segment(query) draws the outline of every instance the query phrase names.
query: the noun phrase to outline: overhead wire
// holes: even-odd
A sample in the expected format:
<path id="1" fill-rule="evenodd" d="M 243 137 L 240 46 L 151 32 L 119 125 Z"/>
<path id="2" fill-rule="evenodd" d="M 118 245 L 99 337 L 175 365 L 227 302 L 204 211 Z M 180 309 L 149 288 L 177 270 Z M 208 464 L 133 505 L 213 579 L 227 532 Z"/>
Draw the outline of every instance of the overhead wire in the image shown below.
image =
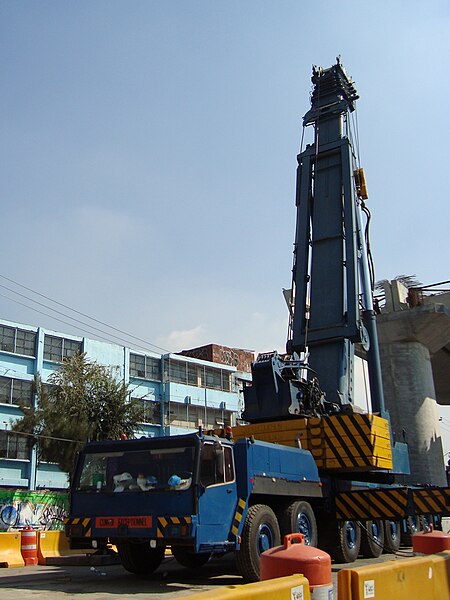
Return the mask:
<path id="1" fill-rule="evenodd" d="M 10 301 L 20 305 L 39 314 L 45 316 L 69 326 L 73 328 L 74 324 L 59 318 L 53 315 L 40 310 L 34 307 L 28 305 L 16 299 L 8 297 L 7 295 L 0 293 L 0 297 L 2 297 Z M 88 329 L 78 326 L 77 325 L 78 330 L 82 332 L 86 333 L 90 335 L 95 335 L 99 339 L 111 343 L 118 343 L 111 340 L 111 339 L 97 334 Z M 133 346 L 142 350 L 150 351 L 149 349 L 135 345 Z M 72 318 L 71 317 L 67 315 L 68 318 Z M 29 297 L 28 300 L 32 301 Z"/>
<path id="2" fill-rule="evenodd" d="M 152 347 L 165 352 L 171 352 L 167 349 L 159 346 L 107 323 L 71 307 L 14 280 L 0 273 L 1 278 L 44 299 L 49 301 L 89 320 L 104 326 L 123 335 L 131 340 L 135 340 L 144 344 L 138 345 L 139 348 L 148 350 Z M 123 342 L 124 338 L 103 330 L 93 325 L 87 323 L 55 308 L 49 306 L 4 285 L 0 284 L 1 287 L 15 294 L 49 310 L 65 317 L 75 322 L 90 328 L 87 332 L 91 334 L 91 330 L 95 330 L 106 335 L 114 338 Z M 73 324 L 44 313 L 40 313 L 64 323 L 73 326 Z M 24 305 L 31 310 L 39 311 L 30 306 Z M 14 301 L 13 299 L 3 296 L 9 300 Z M 137 346 L 136 341 L 132 345 Z M 128 340 L 126 344 L 131 344 Z M 106 340 L 111 342 L 111 339 Z"/>
<path id="3" fill-rule="evenodd" d="M 72 443 L 85 443 L 81 440 L 78 440 L 58 437 L 41 434 L 24 432 L 4 429 L 0 431 L 6 432 L 10 435 L 21 435 L 36 438 L 40 438 Z"/>

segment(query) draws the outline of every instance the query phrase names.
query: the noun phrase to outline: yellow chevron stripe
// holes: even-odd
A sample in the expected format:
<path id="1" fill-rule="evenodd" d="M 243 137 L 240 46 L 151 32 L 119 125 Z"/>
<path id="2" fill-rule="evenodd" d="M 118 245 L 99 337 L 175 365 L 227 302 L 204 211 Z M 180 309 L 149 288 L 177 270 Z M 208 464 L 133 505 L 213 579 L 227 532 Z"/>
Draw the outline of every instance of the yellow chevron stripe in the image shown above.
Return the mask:
<path id="1" fill-rule="evenodd" d="M 339 496 L 336 501 L 336 505 L 339 505 L 342 514 L 349 514 L 349 509 L 344 505 L 343 501 L 345 500 L 346 504 L 350 506 L 353 510 L 355 514 L 362 518 L 367 514 L 367 506 L 364 506 L 364 503 L 359 502 L 361 499 L 355 495 L 342 495 L 343 499 Z"/>
<path id="2" fill-rule="evenodd" d="M 370 519 L 375 518 L 401 518 L 406 514 L 407 499 L 406 494 L 402 494 L 393 490 L 395 498 L 392 498 L 391 493 L 385 492 L 378 490 L 365 490 L 357 492 L 340 493 L 336 500 L 336 508 L 338 516 L 342 518 L 353 518 L 357 517 Z"/>
<path id="3" fill-rule="evenodd" d="M 375 517 L 383 518 L 385 516 L 386 512 L 386 507 L 382 505 L 382 504 L 379 500 L 376 495 L 372 495 L 371 500 L 372 506 L 374 506 L 378 508 L 378 512 L 374 511 L 370 511 L 374 518 Z M 391 506 L 395 507 L 396 505 L 389 502 L 389 506 Z M 389 498 L 383 496 L 383 499 L 387 500 L 388 502 Z M 395 512 L 397 511 L 392 511 Z"/>
<path id="4" fill-rule="evenodd" d="M 415 491 L 413 497 L 415 506 L 424 514 L 431 512 L 440 512 L 442 508 L 446 506 L 446 502 L 445 497 L 439 490 L 421 490 L 419 491 Z"/>
<path id="5" fill-rule="evenodd" d="M 425 514 L 429 512 L 430 512 L 430 508 L 432 508 L 434 513 L 435 512 L 439 512 L 439 508 L 433 503 L 429 501 L 427 505 L 419 498 L 415 498 L 414 502 L 417 510 L 418 510 L 419 514 Z"/>
<path id="6" fill-rule="evenodd" d="M 168 516 L 166 517 L 157 517 L 157 538 L 163 538 L 165 534 L 165 530 L 169 524 L 176 525 L 190 525 L 192 522 L 192 516 L 180 516 L 182 517 L 174 516 Z"/>
<path id="7" fill-rule="evenodd" d="M 355 438 L 358 444 L 361 444 L 361 448 L 365 446 L 367 449 L 367 444 L 366 440 L 363 439 L 360 434 L 359 431 L 355 425 L 355 421 L 353 420 L 347 419 L 346 426 L 347 424 L 347 429 Z M 362 427 L 363 431 L 366 435 L 369 435 L 369 431 L 368 431 L 367 427 L 363 428 Z M 343 431 L 343 436 L 348 435 L 348 433 L 347 435 L 344 429 Z"/>
<path id="8" fill-rule="evenodd" d="M 240 498 L 238 501 L 237 507 L 235 513 L 233 520 L 233 523 L 230 531 L 233 535 L 237 535 L 239 527 L 239 525 L 242 520 L 244 511 L 246 506 L 246 502 L 244 499 Z"/>

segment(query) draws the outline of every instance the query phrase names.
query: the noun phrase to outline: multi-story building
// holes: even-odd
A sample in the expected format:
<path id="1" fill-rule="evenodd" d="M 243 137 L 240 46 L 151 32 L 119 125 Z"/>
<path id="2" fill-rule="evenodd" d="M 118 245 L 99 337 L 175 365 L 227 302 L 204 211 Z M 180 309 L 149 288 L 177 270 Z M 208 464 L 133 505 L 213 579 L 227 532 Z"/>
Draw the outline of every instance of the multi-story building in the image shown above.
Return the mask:
<path id="1" fill-rule="evenodd" d="M 131 398 L 136 398 L 144 403 L 145 421 L 137 435 L 158 436 L 175 434 L 195 430 L 200 426 L 209 429 L 234 423 L 242 408 L 242 389 L 245 380 L 250 380 L 250 373 L 238 371 L 241 365 L 229 360 L 229 356 L 248 355 L 240 363 L 248 365 L 251 353 L 215 346 L 203 347 L 201 355 L 209 360 L 178 354 L 161 354 L 137 351 L 132 348 L 6 321 L 0 321 L 0 488 L 37 489 L 64 489 L 68 486 L 67 476 L 56 465 L 39 461 L 36 449 L 29 450 L 26 436 L 11 431 L 12 423 L 23 415 L 20 405 L 35 406 L 36 400 L 33 383 L 36 375 L 45 383 L 65 358 L 84 351 L 89 359 L 110 367 L 128 384 Z M 217 353 L 217 349 L 222 349 L 226 364 L 210 362 Z M 186 353 L 196 354 L 195 349 Z"/>

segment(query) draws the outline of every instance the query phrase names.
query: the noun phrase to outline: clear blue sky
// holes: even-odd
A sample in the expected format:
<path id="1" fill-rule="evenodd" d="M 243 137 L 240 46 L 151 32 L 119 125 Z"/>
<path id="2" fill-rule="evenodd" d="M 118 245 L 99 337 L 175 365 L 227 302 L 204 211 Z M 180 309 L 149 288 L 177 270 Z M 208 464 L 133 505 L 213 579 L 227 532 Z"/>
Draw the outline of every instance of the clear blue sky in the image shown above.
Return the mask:
<path id="1" fill-rule="evenodd" d="M 290 286 L 295 209 L 294 202 L 296 158 L 300 143 L 302 115 L 309 109 L 311 65 L 331 66 L 339 54 L 361 97 L 358 104 L 361 155 L 368 182 L 373 219 L 372 240 L 377 279 L 413 273 L 425 284 L 449 278 L 449 208 L 448 191 L 450 4 L 445 0 L 302 2 L 297 0 L 87 1 L 0 1 L 1 109 L 0 177 L 2 193 L 1 273 L 48 296 L 160 346 L 173 351 L 209 342 L 257 350 L 284 349 L 287 315 L 280 288 Z M 79 329 L 32 311 L 0 295 L 0 318 L 76 333 Z M 17 297 L 0 287 L 0 294 Z"/>

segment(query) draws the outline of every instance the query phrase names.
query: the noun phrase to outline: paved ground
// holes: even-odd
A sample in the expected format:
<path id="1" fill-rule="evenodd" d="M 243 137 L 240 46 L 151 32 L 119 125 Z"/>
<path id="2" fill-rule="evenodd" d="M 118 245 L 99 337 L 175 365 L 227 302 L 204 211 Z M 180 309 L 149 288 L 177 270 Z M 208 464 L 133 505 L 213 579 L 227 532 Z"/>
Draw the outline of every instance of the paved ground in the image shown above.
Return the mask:
<path id="1" fill-rule="evenodd" d="M 125 571 L 121 565 L 92 565 L 87 563 L 76 566 L 69 564 L 57 566 L 32 566 L 24 568 L 0 569 L 0 600 L 65 600 L 83 595 L 83 600 L 99 600 L 132 599 L 137 600 L 145 598 L 162 599 L 169 599 L 228 585 L 239 585 L 243 583 L 234 566 L 233 556 L 229 556 L 213 560 L 196 572 L 180 567 L 172 556 L 165 558 L 162 564 L 151 578 L 139 578 Z M 373 561 L 360 560 L 350 565 L 332 565 L 333 576 L 336 586 L 337 572 L 343 567 L 373 563 Z M 383 555 L 378 561 L 393 559 L 392 555 Z M 73 558 L 67 557 L 69 563 L 74 563 Z"/>

